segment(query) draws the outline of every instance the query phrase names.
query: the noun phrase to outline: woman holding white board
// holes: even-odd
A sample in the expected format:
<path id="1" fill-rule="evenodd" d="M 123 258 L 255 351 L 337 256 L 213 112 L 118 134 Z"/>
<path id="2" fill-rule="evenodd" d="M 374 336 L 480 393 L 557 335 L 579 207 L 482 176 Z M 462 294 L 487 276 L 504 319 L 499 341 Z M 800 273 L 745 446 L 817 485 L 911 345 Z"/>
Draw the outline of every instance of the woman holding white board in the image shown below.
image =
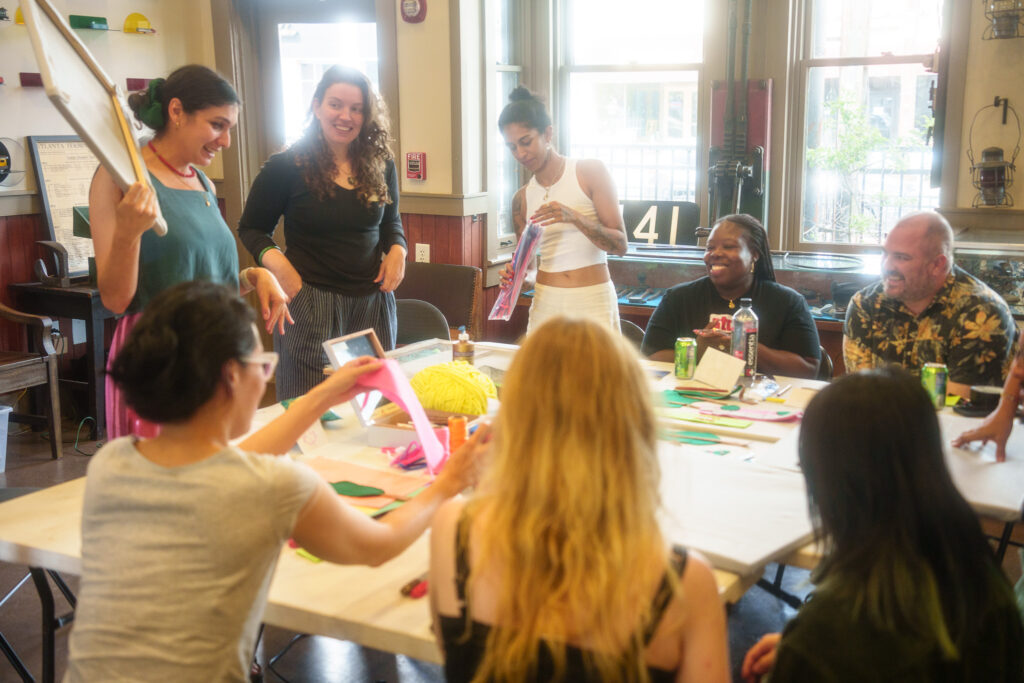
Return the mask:
<path id="1" fill-rule="evenodd" d="M 118 322 L 111 348 L 110 361 L 115 357 L 142 310 L 155 295 L 180 281 L 207 280 L 238 288 L 243 293 L 256 288 L 267 329 L 282 328 L 289 317 L 286 296 L 272 273 L 262 268 L 248 268 L 240 274 L 234 237 L 220 214 L 212 184 L 199 167 L 209 166 L 217 152 L 230 145 L 230 131 L 237 122 L 240 100 L 230 83 L 205 66 L 189 65 L 175 70 L 168 78 L 151 80 L 147 91 L 129 96 L 129 104 L 138 120 L 156 132 L 141 152 L 153 187 L 137 182 L 123 193 L 105 168 L 99 167 L 90 189 L 90 221 L 96 256 L 98 286 L 104 306 L 116 313 L 127 313 Z M 112 383 L 107 382 L 106 419 L 111 439 L 146 428 L 122 400 Z M 168 234 L 162 238 L 150 230 L 157 215 L 157 205 L 168 223 Z"/>

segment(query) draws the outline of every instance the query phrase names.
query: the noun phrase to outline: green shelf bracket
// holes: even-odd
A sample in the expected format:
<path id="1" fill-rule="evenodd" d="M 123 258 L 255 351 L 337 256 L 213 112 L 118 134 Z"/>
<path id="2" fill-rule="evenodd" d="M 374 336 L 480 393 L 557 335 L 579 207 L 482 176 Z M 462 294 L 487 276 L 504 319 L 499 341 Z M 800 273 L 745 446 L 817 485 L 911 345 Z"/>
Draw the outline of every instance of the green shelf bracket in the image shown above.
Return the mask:
<path id="1" fill-rule="evenodd" d="M 72 28 L 81 29 L 108 30 L 109 28 L 106 17 L 79 15 L 69 15 L 69 23 Z"/>

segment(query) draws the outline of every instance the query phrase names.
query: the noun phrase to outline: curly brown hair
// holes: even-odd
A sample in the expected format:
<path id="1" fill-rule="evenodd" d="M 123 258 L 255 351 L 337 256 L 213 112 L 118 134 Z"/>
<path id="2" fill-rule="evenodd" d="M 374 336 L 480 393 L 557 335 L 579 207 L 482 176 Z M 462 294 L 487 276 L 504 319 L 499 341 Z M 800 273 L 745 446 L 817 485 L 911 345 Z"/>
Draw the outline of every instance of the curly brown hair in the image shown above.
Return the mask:
<path id="1" fill-rule="evenodd" d="M 353 180 L 359 200 L 367 207 L 382 203 L 390 204 L 393 200 L 388 191 L 385 172 L 387 160 L 392 160 L 390 122 L 386 105 L 373 88 L 367 77 L 358 70 L 337 64 L 326 71 L 317 86 L 310 107 L 309 120 L 302 137 L 292 147 L 305 181 L 317 199 L 323 201 L 333 196 L 336 185 L 337 166 L 334 157 L 323 136 L 320 122 L 313 114 L 313 110 L 323 99 L 327 89 L 338 82 L 356 86 L 362 91 L 364 105 L 363 110 L 364 121 L 359 134 L 349 147 L 349 157 L 354 173 Z"/>

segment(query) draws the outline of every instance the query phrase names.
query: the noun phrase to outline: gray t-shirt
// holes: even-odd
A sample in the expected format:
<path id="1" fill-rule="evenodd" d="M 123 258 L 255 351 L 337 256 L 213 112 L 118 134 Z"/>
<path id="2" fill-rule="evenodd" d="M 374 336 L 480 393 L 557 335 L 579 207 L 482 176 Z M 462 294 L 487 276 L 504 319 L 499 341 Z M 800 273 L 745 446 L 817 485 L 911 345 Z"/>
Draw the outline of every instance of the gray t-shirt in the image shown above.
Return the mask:
<path id="1" fill-rule="evenodd" d="M 247 681 L 256 632 L 265 607 L 269 585 L 283 543 L 290 536 L 298 514 L 321 481 L 315 471 L 286 457 L 253 454 L 231 447 L 197 463 L 170 468 L 154 464 L 139 453 L 131 436 L 112 441 L 95 455 L 88 470 L 82 521 L 82 579 L 70 645 L 69 667 L 64 683 L 83 681 Z"/>

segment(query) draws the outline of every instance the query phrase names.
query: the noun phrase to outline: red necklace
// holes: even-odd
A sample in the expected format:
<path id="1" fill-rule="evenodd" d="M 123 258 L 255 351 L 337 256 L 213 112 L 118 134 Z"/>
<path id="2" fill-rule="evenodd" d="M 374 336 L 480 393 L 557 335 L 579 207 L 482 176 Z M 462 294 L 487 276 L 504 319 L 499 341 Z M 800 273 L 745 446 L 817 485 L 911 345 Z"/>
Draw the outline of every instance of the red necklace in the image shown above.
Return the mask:
<path id="1" fill-rule="evenodd" d="M 170 163 L 163 157 L 159 153 L 150 141 L 147 145 L 149 148 L 163 164 L 175 174 L 183 178 L 191 178 L 196 176 L 196 169 L 190 165 L 188 172 L 181 172 Z"/>

